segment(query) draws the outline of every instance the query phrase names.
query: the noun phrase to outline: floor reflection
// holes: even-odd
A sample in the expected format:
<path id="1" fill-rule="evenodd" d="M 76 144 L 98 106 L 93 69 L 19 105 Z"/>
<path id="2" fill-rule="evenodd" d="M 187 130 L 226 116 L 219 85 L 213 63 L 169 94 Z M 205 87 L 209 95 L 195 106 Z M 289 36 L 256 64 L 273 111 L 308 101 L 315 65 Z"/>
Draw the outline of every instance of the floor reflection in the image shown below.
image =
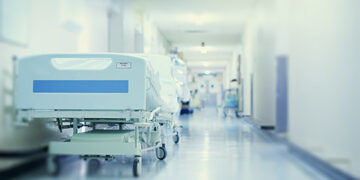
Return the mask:
<path id="1" fill-rule="evenodd" d="M 180 144 L 174 145 L 170 139 L 167 146 L 168 154 L 166 161 L 158 161 L 153 150 L 143 153 L 143 169 L 142 176 L 136 179 L 200 179 L 278 179 L 326 179 L 309 167 L 293 158 L 284 145 L 272 141 L 264 134 L 247 123 L 244 120 L 229 116 L 225 118 L 214 107 L 200 110 L 196 110 L 193 115 L 185 115 L 180 117 L 179 120 L 183 127 Z M 134 179 L 132 176 L 132 157 L 121 156 L 109 161 L 86 161 L 73 157 L 67 157 L 62 163 L 63 167 L 58 177 L 50 177 L 46 175 L 45 166 L 41 167 L 36 170 L 21 177 L 19 179 L 117 179 Z"/>

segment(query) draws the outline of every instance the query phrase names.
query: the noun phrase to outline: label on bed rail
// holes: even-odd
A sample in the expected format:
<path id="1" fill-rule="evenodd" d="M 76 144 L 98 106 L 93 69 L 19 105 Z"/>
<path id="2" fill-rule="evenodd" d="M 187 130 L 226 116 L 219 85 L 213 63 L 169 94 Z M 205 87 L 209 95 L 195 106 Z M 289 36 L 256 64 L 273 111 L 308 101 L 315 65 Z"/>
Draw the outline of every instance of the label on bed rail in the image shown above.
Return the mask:
<path id="1" fill-rule="evenodd" d="M 116 64 L 116 68 L 119 69 L 131 69 L 132 67 L 132 66 L 131 62 L 117 62 Z"/>
<path id="2" fill-rule="evenodd" d="M 128 84 L 129 84 L 128 80 L 33 80 L 33 92 L 36 93 L 128 93 L 128 88 L 129 90 Z"/>

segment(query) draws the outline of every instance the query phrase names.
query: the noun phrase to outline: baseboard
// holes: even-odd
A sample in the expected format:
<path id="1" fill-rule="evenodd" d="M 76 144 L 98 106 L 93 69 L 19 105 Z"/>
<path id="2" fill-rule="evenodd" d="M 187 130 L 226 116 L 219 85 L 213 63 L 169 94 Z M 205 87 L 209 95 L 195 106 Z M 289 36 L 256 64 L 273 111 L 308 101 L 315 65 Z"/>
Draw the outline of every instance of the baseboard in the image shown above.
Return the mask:
<path id="1" fill-rule="evenodd" d="M 329 178 L 331 179 L 342 180 L 346 180 L 359 179 L 342 170 L 323 160 L 309 152 L 298 146 L 292 143 L 287 140 L 283 140 L 286 142 L 290 152 L 295 155 L 300 159 L 311 165 L 311 166 L 324 174 Z"/>
<path id="2" fill-rule="evenodd" d="M 265 126 L 267 125 L 261 126 L 260 124 L 260 128 L 263 130 L 273 130 L 276 128 L 273 126 Z"/>
<path id="3" fill-rule="evenodd" d="M 244 118 L 244 120 L 256 128 L 262 133 L 272 139 L 273 141 L 282 143 L 288 147 L 290 153 L 292 153 L 295 157 L 304 162 L 313 168 L 317 170 L 323 174 L 328 178 L 330 179 L 341 180 L 352 180 L 359 179 L 344 171 L 323 160 L 318 157 L 286 139 L 286 138 L 278 136 L 275 132 L 267 131 L 265 131 L 258 125 L 252 120 L 248 118 Z"/>
<path id="4" fill-rule="evenodd" d="M 247 116 L 243 119 L 246 121 L 259 129 L 266 130 L 275 130 L 275 126 L 271 125 L 266 125 L 257 123 L 257 122 L 254 118 L 250 116 Z"/>

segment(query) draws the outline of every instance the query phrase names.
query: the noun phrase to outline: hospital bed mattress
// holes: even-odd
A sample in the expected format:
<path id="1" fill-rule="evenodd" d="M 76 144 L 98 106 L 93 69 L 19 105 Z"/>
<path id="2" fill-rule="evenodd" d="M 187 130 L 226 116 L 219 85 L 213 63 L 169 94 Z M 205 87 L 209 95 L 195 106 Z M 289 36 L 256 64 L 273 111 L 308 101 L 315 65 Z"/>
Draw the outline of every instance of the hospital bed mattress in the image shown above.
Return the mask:
<path id="1" fill-rule="evenodd" d="M 180 109 L 178 101 L 178 97 L 176 87 L 176 82 L 173 75 L 174 67 L 169 56 L 164 55 L 148 54 L 141 55 L 150 61 L 150 63 L 154 70 L 159 76 L 160 91 L 161 105 L 161 112 L 171 113 L 175 113 L 179 112 Z"/>

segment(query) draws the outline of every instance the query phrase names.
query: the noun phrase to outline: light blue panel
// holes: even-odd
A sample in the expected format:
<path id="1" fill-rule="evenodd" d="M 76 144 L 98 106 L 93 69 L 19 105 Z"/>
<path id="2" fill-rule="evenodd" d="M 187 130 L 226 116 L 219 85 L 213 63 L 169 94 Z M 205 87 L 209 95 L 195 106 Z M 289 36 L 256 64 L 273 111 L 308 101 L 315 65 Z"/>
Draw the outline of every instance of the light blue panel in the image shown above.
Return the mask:
<path id="1" fill-rule="evenodd" d="M 33 80 L 33 92 L 36 93 L 128 93 L 128 80 Z"/>
<path id="2" fill-rule="evenodd" d="M 81 109 L 92 110 L 118 110 L 135 109 L 144 110 L 147 108 L 145 91 L 146 81 L 145 75 L 146 71 L 146 61 L 142 58 L 134 56 L 119 54 L 51 54 L 26 57 L 18 61 L 17 72 L 15 98 L 16 109 L 62 109 L 77 110 Z M 50 80 L 54 81 L 61 80 L 85 80 L 100 81 L 107 80 L 111 81 L 128 80 L 128 93 L 33 93 L 33 80 Z M 71 59 L 78 58 L 94 60 L 107 58 L 112 60 L 110 64 L 103 69 L 87 70 L 89 69 L 77 70 L 60 70 L 55 68 L 50 60 L 56 58 L 60 58 Z M 131 66 L 124 68 L 117 66 L 118 63 L 130 63 Z"/>

